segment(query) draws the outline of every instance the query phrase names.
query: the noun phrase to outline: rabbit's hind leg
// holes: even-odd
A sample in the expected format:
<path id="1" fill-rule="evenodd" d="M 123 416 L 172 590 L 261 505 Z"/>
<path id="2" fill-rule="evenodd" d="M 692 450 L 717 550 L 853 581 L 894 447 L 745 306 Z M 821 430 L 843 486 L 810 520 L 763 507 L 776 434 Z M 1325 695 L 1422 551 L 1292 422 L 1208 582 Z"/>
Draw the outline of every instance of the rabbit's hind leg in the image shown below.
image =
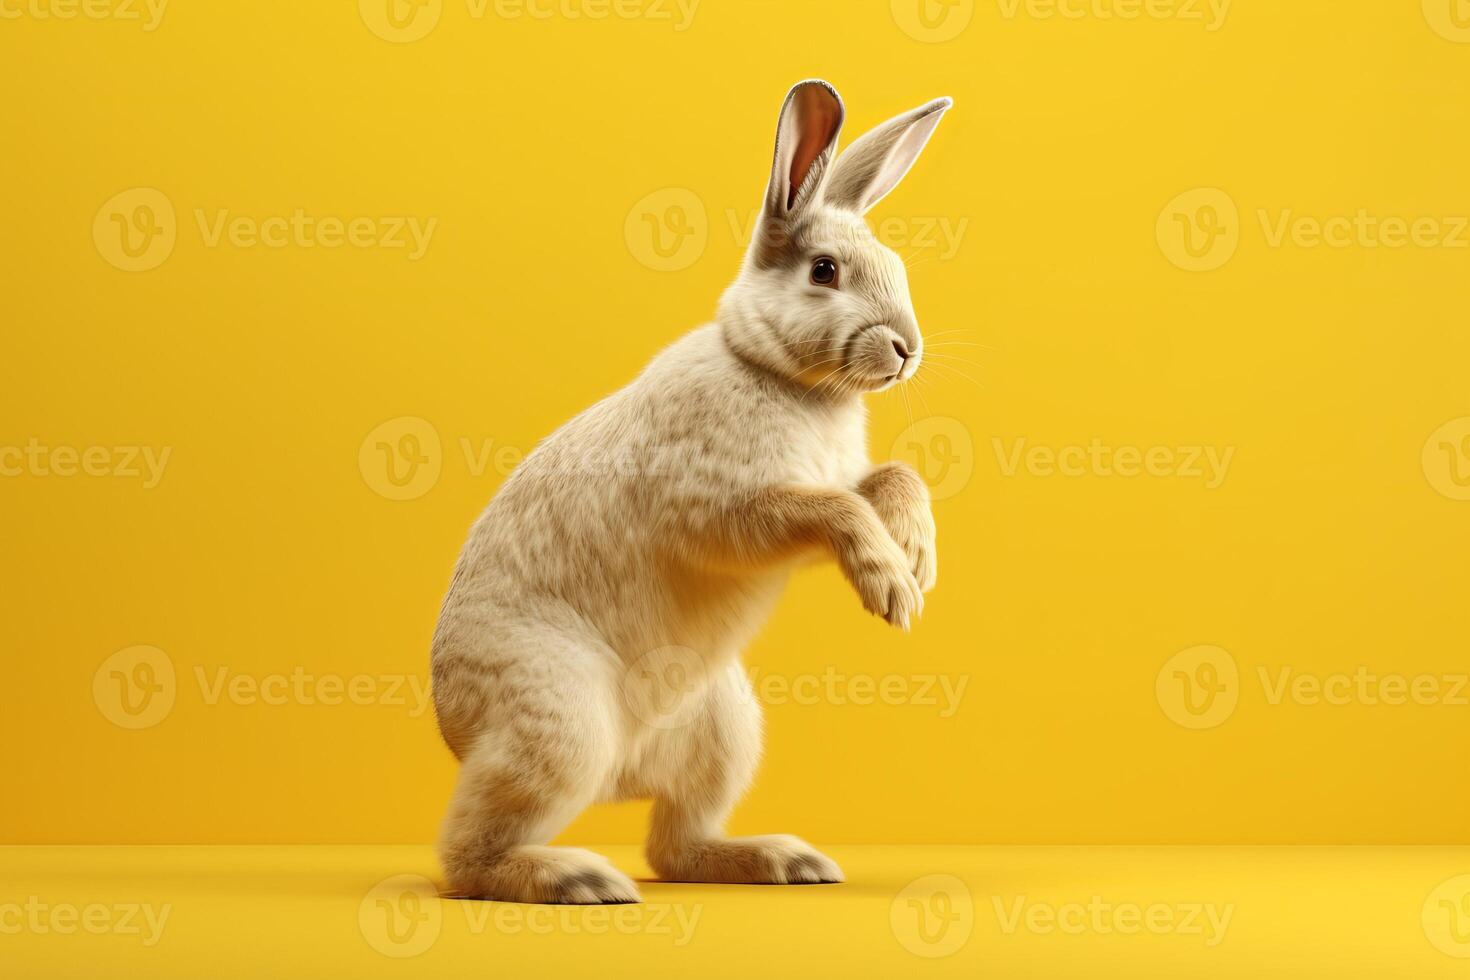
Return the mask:
<path id="1" fill-rule="evenodd" d="M 731 810 L 752 779 L 759 759 L 761 735 L 760 709 L 742 669 L 736 663 L 710 689 L 704 708 L 681 734 L 684 739 L 683 765 L 664 777 L 665 787 L 655 798 L 646 852 L 651 867 L 665 881 L 768 884 L 818 884 L 844 881 L 838 865 L 801 839 L 786 834 L 735 838 L 724 836 L 724 826 Z"/>
<path id="2" fill-rule="evenodd" d="M 484 724 L 464 751 L 458 783 L 444 825 L 439 849 L 450 894 L 460 897 L 547 904 L 595 904 L 639 902 L 637 885 L 602 856 L 583 849 L 544 846 L 596 798 L 616 767 L 617 747 L 609 689 L 595 667 L 599 656 L 579 657 L 558 640 L 558 650 L 543 657 L 519 649 L 514 661 L 523 668 L 499 670 L 483 694 Z"/>

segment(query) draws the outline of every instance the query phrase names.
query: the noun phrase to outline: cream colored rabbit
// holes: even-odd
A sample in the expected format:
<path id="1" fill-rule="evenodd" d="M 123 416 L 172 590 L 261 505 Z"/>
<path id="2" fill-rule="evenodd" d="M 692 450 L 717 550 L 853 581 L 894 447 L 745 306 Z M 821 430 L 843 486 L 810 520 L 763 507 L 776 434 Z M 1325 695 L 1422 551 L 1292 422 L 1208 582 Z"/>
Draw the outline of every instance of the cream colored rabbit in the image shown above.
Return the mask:
<path id="1" fill-rule="evenodd" d="M 925 483 L 903 464 L 872 465 L 866 456 L 864 394 L 908 380 L 919 367 L 923 347 L 900 258 L 873 238 L 861 216 L 904 177 L 951 103 L 938 99 L 875 128 L 833 161 L 845 109 L 831 85 L 809 80 L 791 89 L 780 116 L 773 169 L 756 233 L 739 276 L 721 299 L 717 318 L 662 351 L 637 379 L 557 429 L 514 471 L 477 521 L 457 564 L 433 641 L 433 687 L 440 729 L 463 766 L 443 828 L 441 850 L 449 887 L 457 895 L 521 902 L 594 903 L 638 901 L 635 883 L 596 853 L 546 844 L 586 807 L 599 800 L 654 799 L 647 858 L 661 878 L 677 881 L 780 884 L 842 881 L 837 864 L 794 836 L 724 837 L 724 821 L 753 776 L 761 746 L 761 717 L 738 656 L 776 603 L 794 564 L 834 557 L 869 611 L 906 630 L 936 578 L 934 530 Z"/>

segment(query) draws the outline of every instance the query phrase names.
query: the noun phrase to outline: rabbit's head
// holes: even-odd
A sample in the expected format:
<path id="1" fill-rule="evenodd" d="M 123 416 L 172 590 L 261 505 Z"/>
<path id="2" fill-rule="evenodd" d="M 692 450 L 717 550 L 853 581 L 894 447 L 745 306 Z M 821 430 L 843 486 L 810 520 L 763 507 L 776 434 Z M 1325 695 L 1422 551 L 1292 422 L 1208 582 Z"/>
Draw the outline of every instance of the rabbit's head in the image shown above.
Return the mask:
<path id="1" fill-rule="evenodd" d="M 802 385 L 840 396 L 883 389 L 911 378 L 919 366 L 924 346 L 909 295 L 905 264 L 897 254 L 876 239 L 862 215 L 892 190 L 909 170 L 952 101 L 941 98 L 888 121 L 857 140 L 838 157 L 835 150 L 845 111 L 839 95 L 824 81 L 802 81 L 789 92 L 780 115 L 773 168 L 760 215 L 740 276 L 720 300 L 719 320 L 730 345 L 741 356 Z"/>

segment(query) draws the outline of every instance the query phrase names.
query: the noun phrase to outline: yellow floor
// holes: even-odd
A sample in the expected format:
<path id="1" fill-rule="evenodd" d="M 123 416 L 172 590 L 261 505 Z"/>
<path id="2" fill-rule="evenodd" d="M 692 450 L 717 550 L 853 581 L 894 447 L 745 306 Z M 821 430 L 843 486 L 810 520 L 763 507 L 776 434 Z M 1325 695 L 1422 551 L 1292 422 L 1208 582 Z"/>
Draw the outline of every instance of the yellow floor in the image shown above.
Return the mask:
<path id="1" fill-rule="evenodd" d="M 839 886 L 761 887 L 643 884 L 643 906 L 551 908 L 439 900 L 430 889 L 437 873 L 431 850 L 423 847 L 0 847 L 0 976 L 371 976 L 610 977 L 954 976 L 972 978 L 1181 977 L 1470 977 L 1470 847 L 1213 847 L 830 847 L 850 879 Z M 635 847 L 602 848 L 621 868 L 648 877 Z"/>

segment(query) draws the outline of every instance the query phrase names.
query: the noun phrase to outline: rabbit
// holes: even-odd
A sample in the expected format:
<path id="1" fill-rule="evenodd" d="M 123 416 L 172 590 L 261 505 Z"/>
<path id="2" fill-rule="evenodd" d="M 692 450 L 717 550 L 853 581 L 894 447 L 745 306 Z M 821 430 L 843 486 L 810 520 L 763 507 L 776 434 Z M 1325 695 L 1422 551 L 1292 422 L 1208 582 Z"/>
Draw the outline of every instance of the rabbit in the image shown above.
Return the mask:
<path id="1" fill-rule="evenodd" d="M 582 810 L 599 801 L 653 799 L 646 858 L 666 881 L 785 884 L 842 882 L 837 863 L 793 836 L 725 837 L 725 820 L 751 781 L 762 749 L 762 719 L 739 654 L 769 615 L 795 565 L 833 557 L 868 611 L 907 631 L 936 581 L 935 528 L 925 481 L 901 462 L 875 466 L 867 459 L 865 394 L 903 383 L 918 371 L 924 348 L 900 258 L 871 235 L 862 215 L 903 179 L 952 102 L 942 97 L 884 123 L 835 156 L 845 106 L 831 84 L 809 79 L 790 89 L 779 116 L 774 162 L 761 212 L 741 270 L 718 304 L 716 319 L 665 348 L 633 382 L 573 418 L 526 456 L 477 519 L 456 565 L 432 642 L 432 688 L 440 732 L 462 765 L 443 826 L 439 850 L 449 895 L 525 903 L 588 904 L 639 902 L 636 883 L 593 851 L 547 845 Z"/>

